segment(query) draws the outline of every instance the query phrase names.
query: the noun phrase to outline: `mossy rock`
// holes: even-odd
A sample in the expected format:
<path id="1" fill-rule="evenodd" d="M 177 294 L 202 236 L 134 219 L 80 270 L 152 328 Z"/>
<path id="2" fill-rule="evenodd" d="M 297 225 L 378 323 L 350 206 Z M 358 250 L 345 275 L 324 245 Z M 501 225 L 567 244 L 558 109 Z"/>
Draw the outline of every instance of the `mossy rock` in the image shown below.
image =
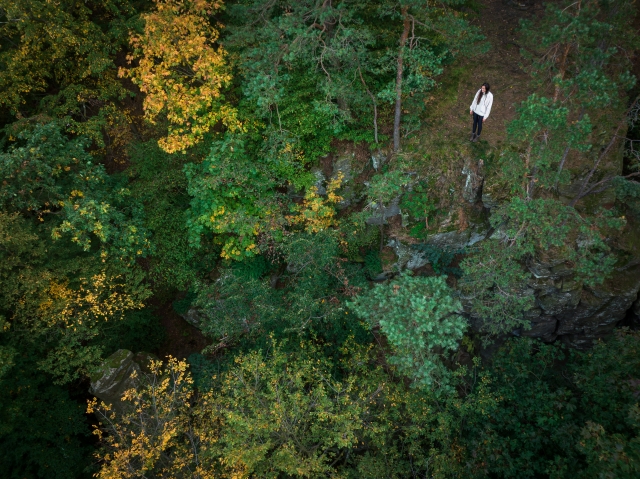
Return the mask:
<path id="1" fill-rule="evenodd" d="M 138 387 L 144 378 L 144 373 L 150 373 L 150 364 L 152 360 L 157 360 L 157 357 L 151 354 L 142 352 L 134 355 L 130 350 L 120 349 L 107 358 L 95 372 L 90 377 L 91 380 L 89 392 L 94 395 L 107 404 L 111 404 L 117 409 L 121 409 L 123 405 L 121 400 L 122 396 L 127 390 Z"/>
<path id="2" fill-rule="evenodd" d="M 382 267 L 383 272 L 393 271 L 398 259 L 398 258 L 393 248 L 386 245 L 382 250 L 380 254 L 380 259 Z"/>

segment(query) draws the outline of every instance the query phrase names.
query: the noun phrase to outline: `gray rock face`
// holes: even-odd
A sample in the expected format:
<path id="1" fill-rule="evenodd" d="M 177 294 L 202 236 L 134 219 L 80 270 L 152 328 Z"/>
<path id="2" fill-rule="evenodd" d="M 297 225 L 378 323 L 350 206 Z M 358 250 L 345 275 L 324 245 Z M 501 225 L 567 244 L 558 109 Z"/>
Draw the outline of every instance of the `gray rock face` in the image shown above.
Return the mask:
<path id="1" fill-rule="evenodd" d="M 355 189 L 352 185 L 348 184 L 339 190 L 339 194 L 343 199 L 339 202 L 338 202 L 336 206 L 338 210 L 344 209 L 352 205 L 353 203 L 358 201 Z"/>
<path id="2" fill-rule="evenodd" d="M 143 379 L 144 372 L 148 372 L 148 365 L 151 359 L 158 359 L 148 353 L 139 353 L 135 355 L 130 350 L 120 349 L 114 353 L 104 361 L 98 370 L 91 375 L 91 380 L 89 392 L 108 404 L 112 404 L 117 409 L 122 407 L 121 399 L 124 392 L 130 389 L 138 387 Z"/>
<path id="3" fill-rule="evenodd" d="M 180 315 L 183 319 L 193 326 L 199 329 L 201 328 L 201 317 L 199 312 L 196 308 L 192 307 L 184 314 Z"/>
<path id="4" fill-rule="evenodd" d="M 568 291 L 564 292 L 559 290 L 538 292 L 536 300 L 537 305 L 548 315 L 553 315 L 560 314 L 567 310 L 575 309 L 580 301 L 581 294 L 581 290 Z"/>
<path id="5" fill-rule="evenodd" d="M 330 181 L 342 177 L 341 186 L 337 193 L 343 198 L 336 206 L 339 210 L 344 209 L 361 200 L 362 198 L 352 179 L 359 173 L 353 171 L 353 161 L 355 157 L 355 153 L 351 150 L 347 150 L 339 155 L 333 162 L 332 173 L 330 177 Z"/>
<path id="6" fill-rule="evenodd" d="M 522 331 L 520 335 L 535 338 L 539 338 L 548 342 L 553 341 L 557 336 L 556 332 L 558 320 L 551 316 L 542 315 L 531 322 L 531 329 Z"/>
<path id="7" fill-rule="evenodd" d="M 409 258 L 406 265 L 406 268 L 413 271 L 418 269 L 428 264 L 428 260 L 424 256 L 424 255 L 417 251 L 411 250 Z"/>
<path id="8" fill-rule="evenodd" d="M 527 265 L 528 268 L 535 278 L 539 279 L 544 278 L 549 278 L 556 279 L 560 277 L 557 273 L 559 270 L 559 266 L 563 264 L 564 260 L 560 259 L 558 260 L 553 260 L 546 262 L 542 262 L 534 260 L 529 261 Z"/>
<path id="9" fill-rule="evenodd" d="M 636 266 L 625 271 L 614 272 L 614 277 L 601 286 L 594 288 L 584 288 L 581 292 L 580 300 L 575 309 L 564 311 L 556 315 L 559 321 L 558 335 L 567 335 L 564 340 L 573 346 L 578 347 L 588 345 L 595 339 L 611 331 L 617 322 L 623 319 L 626 313 L 632 306 L 637 297 L 640 286 L 640 268 Z"/>
<path id="10" fill-rule="evenodd" d="M 332 180 L 337 178 L 341 173 L 342 177 L 342 183 L 344 184 L 349 183 L 352 179 L 352 161 L 355 155 L 352 153 L 346 153 L 346 154 L 339 156 L 335 161 L 333 165 L 333 171 L 331 177 Z"/>
<path id="11" fill-rule="evenodd" d="M 528 261 L 527 267 L 531 276 L 524 289 L 517 294 L 535 297 L 535 308 L 525 313 L 525 318 L 530 321 L 530 329 L 521 330 L 520 335 L 541 339 L 548 342 L 559 338 L 571 346 L 578 348 L 589 348 L 593 341 L 609 333 L 630 309 L 636 316 L 640 318 L 640 265 L 634 265 L 614 272 L 604 284 L 588 288 L 575 280 L 572 265 L 561 259 L 550 258 L 544 261 Z M 451 250 L 459 249 L 487 238 L 488 231 L 480 225 L 476 225 L 464 231 L 453 231 L 431 235 L 426 242 L 441 248 Z M 394 270 L 408 269 L 415 270 L 428 263 L 418 252 L 412 251 L 411 247 L 394 239 L 387 244 L 394 249 L 398 260 L 393 266 Z M 461 298 L 465 310 L 469 311 L 471 305 L 468 298 Z M 470 318 L 473 323 L 482 324 L 483 318 Z"/>
<path id="12" fill-rule="evenodd" d="M 388 219 L 397 215 L 401 214 L 401 210 L 399 206 L 400 197 L 396 197 L 388 206 L 382 206 L 378 205 L 373 211 L 373 213 L 365 222 L 370 225 L 376 225 L 387 224 Z"/>
<path id="13" fill-rule="evenodd" d="M 427 242 L 430 244 L 442 249 L 455 250 L 464 248 L 469 242 L 471 235 L 471 231 L 467 229 L 463 231 L 452 231 L 443 233 L 439 233 L 429 236 Z"/>
<path id="14" fill-rule="evenodd" d="M 392 239 L 386 244 L 393 249 L 398 259 L 396 263 L 391 266 L 391 271 L 399 271 L 406 269 L 413 271 L 428 264 L 428 260 L 419 252 L 415 250 L 408 245 L 406 245 L 396 239 Z"/>
<path id="15" fill-rule="evenodd" d="M 639 298 L 634 302 L 631 309 L 632 313 L 639 317 L 640 317 L 640 295 L 639 293 Z"/>
<path id="16" fill-rule="evenodd" d="M 594 340 L 610 332 L 632 306 L 636 300 L 640 286 L 640 267 L 636 266 L 622 271 L 615 271 L 612 277 L 603 284 L 591 288 L 582 286 L 571 278 L 571 269 L 563 263 L 559 264 L 550 263 L 528 266 L 534 277 L 529 285 L 534 288 L 537 305 L 542 314 L 539 318 L 531 318 L 532 329 L 524 334 L 552 341 L 557 336 L 573 347 L 582 348 L 590 346 Z M 555 325 L 551 334 L 552 324 Z"/>
<path id="17" fill-rule="evenodd" d="M 459 250 L 469 246 L 471 246 L 485 239 L 489 232 L 488 226 L 484 224 L 477 224 L 463 231 L 453 231 L 435 234 L 428 236 L 427 243 L 442 249 L 451 250 Z"/>
<path id="18" fill-rule="evenodd" d="M 495 208 L 499 206 L 499 202 L 493 199 L 493 198 L 490 193 L 483 191 L 481 195 L 481 200 L 485 208 L 489 209 L 490 210 Z"/>
<path id="19" fill-rule="evenodd" d="M 472 204 L 479 202 L 482 198 L 482 189 L 484 181 L 484 163 L 481 158 L 477 163 L 472 162 L 469 160 L 466 161 L 462 171 L 462 174 L 466 176 L 466 180 L 462 192 L 462 196 L 464 200 Z"/>
<path id="20" fill-rule="evenodd" d="M 385 155 L 381 152 L 372 155 L 371 158 L 372 166 L 376 171 L 385 163 L 387 159 Z"/>
<path id="21" fill-rule="evenodd" d="M 314 184 L 317 190 L 317 194 L 323 196 L 327 194 L 326 188 L 324 187 L 326 179 L 321 169 L 315 168 L 310 171 L 314 176 L 316 180 Z"/>

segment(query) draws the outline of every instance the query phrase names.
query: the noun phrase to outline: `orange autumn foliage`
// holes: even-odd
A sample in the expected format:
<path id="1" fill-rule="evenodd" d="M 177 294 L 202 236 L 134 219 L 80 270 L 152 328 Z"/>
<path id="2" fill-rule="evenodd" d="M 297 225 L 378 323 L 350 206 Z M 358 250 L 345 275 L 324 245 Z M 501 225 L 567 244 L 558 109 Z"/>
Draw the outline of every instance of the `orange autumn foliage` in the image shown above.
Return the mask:
<path id="1" fill-rule="evenodd" d="M 222 46 L 216 45 L 221 25 L 212 26 L 210 16 L 222 7 L 222 2 L 203 0 L 156 0 L 157 11 L 141 16 L 145 22 L 143 35 L 131 35 L 131 43 L 134 48 L 134 54 L 127 57 L 130 64 L 139 58 L 138 66 L 127 69 L 120 69 L 120 76 L 132 78 L 146 96 L 143 106 L 147 119 L 154 123 L 165 115 L 169 123 L 168 136 L 159 140 L 160 147 L 168 153 L 182 151 L 196 144 L 215 125 L 220 122 L 232 131 L 240 126 L 235 108 L 225 104 L 222 92 L 230 83 L 232 78 L 226 59 L 226 53 Z"/>

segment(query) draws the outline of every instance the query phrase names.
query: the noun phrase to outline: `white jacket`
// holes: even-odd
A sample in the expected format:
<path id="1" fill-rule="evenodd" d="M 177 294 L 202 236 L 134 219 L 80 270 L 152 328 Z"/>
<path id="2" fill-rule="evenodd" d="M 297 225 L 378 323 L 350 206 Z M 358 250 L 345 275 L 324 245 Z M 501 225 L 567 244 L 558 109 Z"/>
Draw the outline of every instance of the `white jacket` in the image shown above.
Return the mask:
<path id="1" fill-rule="evenodd" d="M 481 92 L 481 88 L 476 94 L 470 107 L 470 110 L 476 113 L 477 115 L 482 116 L 486 119 L 488 118 L 490 113 L 493 101 L 493 96 L 491 92 L 486 93 L 478 104 L 477 101 L 478 96 Z"/>

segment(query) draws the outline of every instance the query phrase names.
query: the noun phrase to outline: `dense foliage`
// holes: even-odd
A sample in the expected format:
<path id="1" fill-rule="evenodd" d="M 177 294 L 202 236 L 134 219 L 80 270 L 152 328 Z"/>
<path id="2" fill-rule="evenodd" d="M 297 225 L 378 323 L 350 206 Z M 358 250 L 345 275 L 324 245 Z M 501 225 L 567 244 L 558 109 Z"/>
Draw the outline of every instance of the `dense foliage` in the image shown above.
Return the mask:
<path id="1" fill-rule="evenodd" d="M 147 379 L 148 386 L 142 391 L 132 390 L 124 399 L 133 406 L 120 416 L 92 402 L 104 419 L 105 429 L 95 429 L 98 436 L 109 432 L 104 453 L 108 462 L 99 477 L 139 477 L 143 472 L 154 477 L 386 477 L 541 477 L 634 477 L 640 470 L 637 383 L 626 379 L 639 368 L 637 333 L 621 332 L 611 342 L 598 344 L 591 352 L 569 352 L 561 346 L 518 340 L 511 341 L 497 354 L 490 369 L 471 368 L 471 374 L 457 382 L 472 389 L 466 396 L 432 394 L 429 389 L 408 388 L 377 364 L 372 350 L 346 341 L 338 363 L 312 344 L 303 341 L 294 353 L 285 354 L 282 344 L 272 342 L 267 348 L 240 355 L 215 381 L 217 386 L 195 399 L 191 378 L 184 373 L 187 364 L 170 361 L 163 369 L 159 362 Z"/>
<path id="2" fill-rule="evenodd" d="M 460 0 L 130 0 L 0 0 L 0 476 L 10 478 L 361 478 L 474 477 L 631 478 L 640 475 L 640 334 L 623 328 L 578 351 L 548 336 L 546 342 L 526 337 L 542 311 L 533 287 L 562 288 L 564 306 L 608 295 L 597 290 L 638 266 L 640 104 L 636 82 L 638 41 L 636 4 L 631 0 L 553 0 L 532 16 L 515 9 L 515 2 Z M 488 4 L 520 13 L 517 60 L 530 77 L 511 121 L 490 128 L 505 130 L 504 142 L 467 144 L 450 137 L 450 124 L 438 122 L 444 111 L 462 101 L 461 74 L 487 62 L 492 49 L 478 20 Z M 106 403 L 88 393 L 106 359 L 120 349 L 162 355 L 135 371 L 120 402 Z M 485 189 L 468 192 L 480 175 Z"/>

